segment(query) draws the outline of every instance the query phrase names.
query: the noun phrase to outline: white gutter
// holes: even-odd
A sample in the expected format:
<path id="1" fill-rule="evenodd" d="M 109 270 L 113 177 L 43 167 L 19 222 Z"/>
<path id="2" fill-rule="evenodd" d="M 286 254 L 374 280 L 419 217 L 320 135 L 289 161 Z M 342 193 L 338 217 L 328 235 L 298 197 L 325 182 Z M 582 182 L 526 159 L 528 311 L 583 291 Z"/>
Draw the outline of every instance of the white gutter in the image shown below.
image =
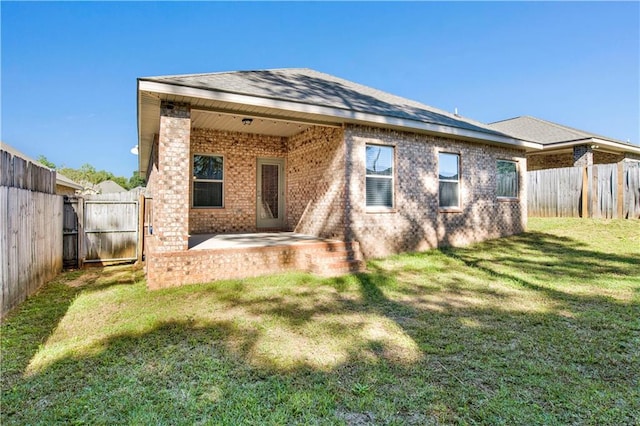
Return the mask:
<path id="1" fill-rule="evenodd" d="M 640 154 L 640 146 L 629 145 L 597 138 L 589 138 L 568 142 L 563 142 L 543 145 L 543 150 L 553 150 L 571 147 L 578 145 L 589 144 L 593 145 L 597 145 L 599 147 L 604 147 L 613 148 L 619 151 L 629 152 L 633 153 Z"/>
<path id="2" fill-rule="evenodd" d="M 450 135 L 472 139 L 499 143 L 532 149 L 542 149 L 544 145 L 536 143 L 488 133 L 413 120 L 397 118 L 330 107 L 315 105 L 237 94 L 216 91 L 142 80 L 138 80 L 138 90 L 180 96 L 190 97 L 278 109 L 311 114 L 329 116 L 357 122 L 372 123 Z"/>

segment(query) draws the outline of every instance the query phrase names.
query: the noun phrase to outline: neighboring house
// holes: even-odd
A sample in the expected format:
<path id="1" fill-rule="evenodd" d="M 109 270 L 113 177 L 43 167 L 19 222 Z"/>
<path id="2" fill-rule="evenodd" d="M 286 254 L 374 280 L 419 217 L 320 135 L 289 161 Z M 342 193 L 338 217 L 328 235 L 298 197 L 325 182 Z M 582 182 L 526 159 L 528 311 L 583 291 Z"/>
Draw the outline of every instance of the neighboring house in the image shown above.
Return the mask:
<path id="1" fill-rule="evenodd" d="M 127 192 L 127 190 L 114 181 L 110 180 L 106 180 L 94 186 L 96 192 L 101 194 Z"/>
<path id="2" fill-rule="evenodd" d="M 55 189 L 57 195 L 63 195 L 72 196 L 83 190 L 83 186 L 56 171 L 56 184 Z M 21 158 L 36 165 L 36 166 L 49 169 L 45 165 L 27 156 L 16 149 L 3 142 L 0 145 L 1 149 L 13 155 Z"/>
<path id="3" fill-rule="evenodd" d="M 367 258 L 408 251 L 418 251 L 445 245 L 459 245 L 523 232 L 526 222 L 525 153 L 542 145 L 517 139 L 486 125 L 412 101 L 310 69 L 281 69 L 138 78 L 139 169 L 147 176 L 147 196 L 153 198 L 152 234 L 147 240 L 147 274 L 150 288 L 251 274 L 256 261 L 238 258 L 243 270 L 233 276 L 225 273 L 226 266 L 210 263 L 218 259 L 202 250 L 190 250 L 189 240 L 201 234 L 224 234 L 287 231 L 354 243 Z"/>
<path id="4" fill-rule="evenodd" d="M 83 187 L 79 184 L 56 171 L 56 193 L 59 195 L 74 196 L 82 191 Z"/>
<path id="5" fill-rule="evenodd" d="M 530 116 L 521 116 L 488 124 L 490 127 L 520 139 L 535 142 L 543 145 L 543 150 L 527 153 L 527 166 L 530 171 L 536 170 L 577 166 L 587 166 L 598 164 L 618 163 L 625 160 L 640 161 L 640 146 L 627 143 Z"/>

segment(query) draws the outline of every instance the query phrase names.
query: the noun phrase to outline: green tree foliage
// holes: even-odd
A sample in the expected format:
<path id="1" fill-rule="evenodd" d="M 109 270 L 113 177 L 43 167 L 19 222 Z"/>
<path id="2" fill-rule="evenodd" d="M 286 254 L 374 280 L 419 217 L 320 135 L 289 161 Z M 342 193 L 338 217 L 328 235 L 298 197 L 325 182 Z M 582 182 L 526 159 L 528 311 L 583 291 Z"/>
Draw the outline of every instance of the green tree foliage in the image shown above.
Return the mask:
<path id="1" fill-rule="evenodd" d="M 140 176 L 140 174 L 136 171 L 134 171 L 132 176 L 129 179 L 128 184 L 131 189 L 141 186 L 146 186 L 146 181 L 144 177 Z"/>
<path id="2" fill-rule="evenodd" d="M 111 180 L 115 182 L 126 189 L 131 189 L 136 187 L 145 185 L 145 179 L 139 176 L 137 172 L 134 172 L 132 177 L 128 179 L 126 177 L 116 176 L 111 172 L 104 170 L 98 170 L 90 164 L 86 163 L 77 169 L 69 167 L 63 165 L 58 167 L 44 156 L 40 155 L 37 161 L 48 167 L 56 170 L 63 175 L 79 183 L 87 182 L 93 184 L 98 184 L 104 181 Z"/>
<path id="3" fill-rule="evenodd" d="M 45 166 L 51 169 L 55 169 L 54 170 L 57 168 L 55 164 L 47 159 L 44 155 L 40 155 L 37 160 L 39 162 Z"/>

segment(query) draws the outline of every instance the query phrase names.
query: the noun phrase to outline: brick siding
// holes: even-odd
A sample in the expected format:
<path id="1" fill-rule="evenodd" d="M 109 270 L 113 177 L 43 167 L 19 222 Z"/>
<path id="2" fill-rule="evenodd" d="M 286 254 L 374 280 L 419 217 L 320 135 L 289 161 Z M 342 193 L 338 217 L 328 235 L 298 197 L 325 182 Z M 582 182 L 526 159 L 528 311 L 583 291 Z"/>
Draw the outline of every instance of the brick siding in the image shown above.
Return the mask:
<path id="1" fill-rule="evenodd" d="M 542 170 L 547 169 L 556 168 L 573 167 L 573 156 L 572 152 L 565 152 L 567 153 L 549 154 L 543 155 L 537 154 L 528 156 L 527 161 L 528 171 Z"/>
<path id="2" fill-rule="evenodd" d="M 489 238 L 494 238 L 522 232 L 526 226 L 525 179 L 526 161 L 521 150 L 465 142 L 452 139 L 356 126 L 348 126 L 345 130 L 345 139 L 347 147 L 347 168 L 349 177 L 348 237 L 359 242 L 365 257 L 378 257 L 406 251 L 419 251 L 445 245 L 463 245 Z M 395 146 L 395 208 L 388 212 L 367 212 L 365 204 L 365 144 L 373 144 Z M 438 153 L 442 152 L 460 153 L 461 193 L 461 212 L 443 212 L 438 208 Z M 496 194 L 496 162 L 499 158 L 518 161 L 520 198 L 515 201 L 498 201 Z"/>
<path id="3" fill-rule="evenodd" d="M 345 239 L 345 168 L 343 134 L 342 129 L 313 127 L 298 135 L 291 137 L 288 142 L 287 169 L 288 203 L 288 225 L 297 232 L 314 235 L 324 238 Z"/>
<path id="4" fill-rule="evenodd" d="M 256 178 L 257 158 L 286 158 L 286 138 L 271 136 L 232 132 L 224 132 L 215 130 L 194 128 L 192 132 L 189 167 L 192 167 L 192 155 L 197 154 L 223 155 L 224 160 L 223 184 L 224 188 L 224 208 L 189 208 L 189 232 L 194 234 L 203 233 L 231 233 L 256 232 Z M 190 196 L 188 206 L 192 206 Z M 187 185 L 191 185 L 190 179 Z M 191 187 L 187 190 L 191 193 Z"/>
<path id="5" fill-rule="evenodd" d="M 154 209 L 153 234 L 149 243 L 151 249 L 161 252 L 188 250 L 188 230 L 186 217 L 188 217 L 189 177 L 190 113 L 190 107 L 186 105 L 161 104 L 159 139 L 157 153 L 158 157 L 157 166 L 151 173 L 151 184 Z"/>
<path id="6" fill-rule="evenodd" d="M 280 158 L 285 160 L 286 194 L 286 221 L 284 229 L 324 237 L 358 242 L 365 257 L 377 257 L 399 252 L 423 250 L 445 245 L 459 245 L 522 232 L 526 226 L 525 179 L 526 161 L 522 150 L 391 130 L 349 125 L 343 128 L 312 127 L 290 138 L 189 128 L 188 109 L 162 110 L 157 167 L 151 167 L 149 186 L 154 198 L 154 235 L 149 242 L 147 269 L 149 286 L 155 288 L 177 283 L 208 281 L 217 276 L 210 271 L 224 270 L 223 277 L 244 276 L 285 270 L 298 261 L 290 263 L 283 253 L 264 254 L 273 267 L 269 271 L 241 256 L 234 260 L 218 258 L 215 253 L 187 251 L 188 233 L 256 232 L 256 166 L 258 158 Z M 365 206 L 365 147 L 367 143 L 395 146 L 395 210 L 383 213 L 370 213 Z M 191 159 L 194 153 L 223 155 L 224 159 L 224 209 L 191 209 Z M 457 212 L 443 212 L 438 207 L 438 155 L 440 151 L 460 153 L 461 157 L 461 209 Z M 496 162 L 499 158 L 518 162 L 520 198 L 514 201 L 499 201 L 496 196 Z"/>
<path id="7" fill-rule="evenodd" d="M 545 169 L 560 168 L 577 166 L 580 164 L 574 164 L 574 155 L 570 152 L 564 153 L 542 155 L 538 154 L 528 156 L 528 171 L 542 170 Z M 593 164 L 607 164 L 616 163 L 630 157 L 630 155 L 608 153 L 595 150 L 597 151 L 593 151 Z"/>

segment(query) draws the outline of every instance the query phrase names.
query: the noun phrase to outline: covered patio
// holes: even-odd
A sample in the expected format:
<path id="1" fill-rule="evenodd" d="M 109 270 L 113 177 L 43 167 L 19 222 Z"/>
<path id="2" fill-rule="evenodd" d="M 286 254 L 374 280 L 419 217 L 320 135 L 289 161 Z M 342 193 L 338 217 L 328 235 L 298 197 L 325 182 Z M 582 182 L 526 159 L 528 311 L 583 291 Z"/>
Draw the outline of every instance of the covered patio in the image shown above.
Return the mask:
<path id="1" fill-rule="evenodd" d="M 220 234 L 198 234 L 189 236 L 189 250 L 203 250 L 218 249 L 241 248 L 266 247 L 298 245 L 320 243 L 327 243 L 340 244 L 340 241 L 320 238 L 315 236 L 292 232 L 262 232 L 260 233 Z"/>
<path id="2" fill-rule="evenodd" d="M 201 283 L 219 280 L 235 279 L 293 271 L 307 272 L 327 277 L 363 271 L 365 266 L 358 242 L 346 242 L 334 239 L 326 239 L 306 234 L 291 232 L 260 232 L 254 233 L 220 234 L 195 234 L 189 236 L 189 250 L 153 253 L 153 262 L 147 262 L 147 273 L 149 278 L 150 288 L 162 288 L 184 283 Z"/>

